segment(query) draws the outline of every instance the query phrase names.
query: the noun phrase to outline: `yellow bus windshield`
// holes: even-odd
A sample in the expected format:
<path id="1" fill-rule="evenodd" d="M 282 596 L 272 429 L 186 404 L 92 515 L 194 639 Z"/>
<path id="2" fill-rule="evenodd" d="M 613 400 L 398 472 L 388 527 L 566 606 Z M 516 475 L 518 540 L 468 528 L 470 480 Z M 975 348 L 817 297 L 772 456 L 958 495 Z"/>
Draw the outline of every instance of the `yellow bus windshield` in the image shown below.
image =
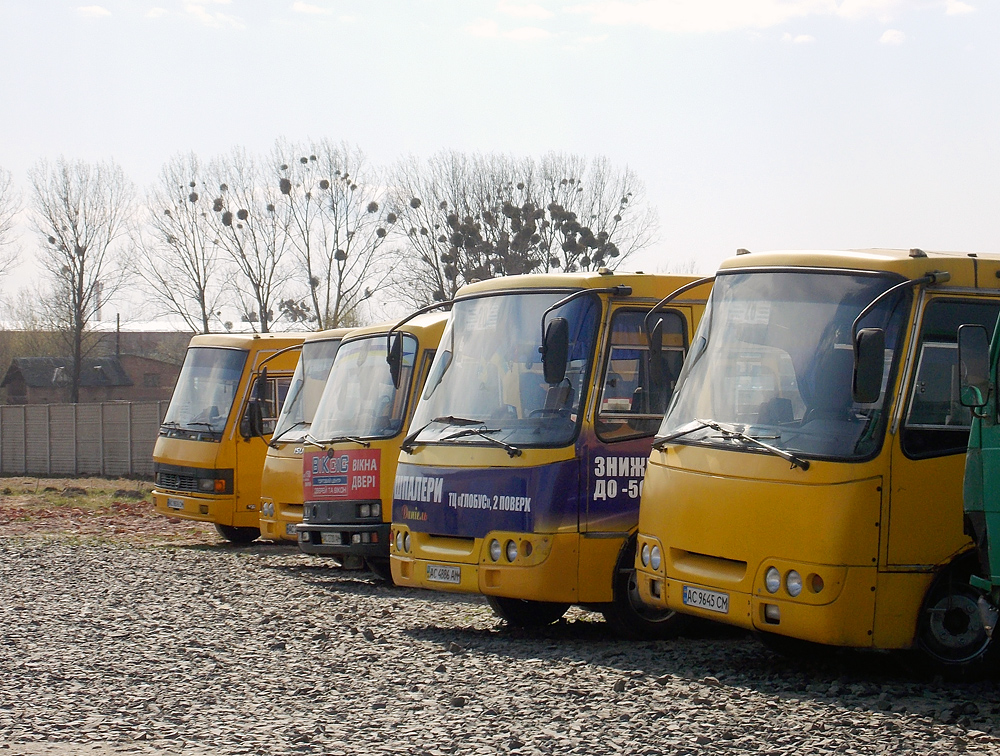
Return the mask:
<path id="1" fill-rule="evenodd" d="M 719 274 L 707 310 L 698 328 L 676 392 L 657 435 L 683 443 L 693 443 L 760 452 L 762 447 L 738 436 L 743 433 L 784 451 L 825 458 L 863 458 L 875 453 L 881 444 L 885 387 L 891 375 L 910 300 L 909 289 L 881 300 L 858 326 L 882 328 L 886 333 L 885 366 L 881 396 L 874 403 L 858 404 L 852 398 L 854 354 L 851 327 L 862 310 L 901 278 L 890 276 L 813 270 L 805 271 L 757 271 Z"/>
<path id="2" fill-rule="evenodd" d="M 586 392 L 601 306 L 597 296 L 582 296 L 551 312 L 546 319 L 566 318 L 569 328 L 569 345 L 565 378 L 554 386 L 545 382 L 540 354 L 543 312 L 570 292 L 547 291 L 486 296 L 455 303 L 411 425 L 416 429 L 435 424 L 420 433 L 420 444 L 437 442 L 484 443 L 477 432 L 458 437 L 448 423 L 434 423 L 435 418 L 459 418 L 458 425 L 483 426 L 493 439 L 518 446 L 550 446 L 570 443 L 576 436 L 581 404 Z"/>
<path id="3" fill-rule="evenodd" d="M 399 433 L 403 426 L 411 376 L 414 368 L 417 345 L 416 339 L 408 334 L 403 334 L 402 367 L 399 389 L 394 386 L 387 361 L 386 335 L 377 334 L 342 343 L 339 349 L 317 409 L 310 433 L 313 438 L 324 442 L 346 436 L 369 438 L 390 438 Z"/>
<path id="4" fill-rule="evenodd" d="M 308 342 L 303 344 L 301 355 L 274 430 L 272 442 L 283 441 L 298 441 L 304 439 L 314 415 L 340 344 L 340 339 Z"/>
<path id="5" fill-rule="evenodd" d="M 232 408 L 248 352 L 242 350 L 206 347 L 193 347 L 188 349 L 178 379 L 162 424 L 169 427 L 198 429 L 203 428 L 217 434 L 223 431 Z"/>

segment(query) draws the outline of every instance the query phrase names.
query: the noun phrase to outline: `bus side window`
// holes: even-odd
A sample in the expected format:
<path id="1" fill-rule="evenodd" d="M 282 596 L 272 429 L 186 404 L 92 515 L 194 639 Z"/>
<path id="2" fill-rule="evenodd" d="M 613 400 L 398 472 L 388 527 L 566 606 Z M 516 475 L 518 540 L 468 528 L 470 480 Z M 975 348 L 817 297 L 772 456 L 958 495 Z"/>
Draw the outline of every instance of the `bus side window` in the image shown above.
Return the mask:
<path id="1" fill-rule="evenodd" d="M 662 351 L 658 358 L 651 355 L 643 325 L 644 311 L 621 310 L 612 315 L 611 334 L 599 399 L 596 427 L 598 435 L 603 441 L 614 441 L 650 435 L 658 429 L 683 363 L 685 349 L 686 324 L 684 319 L 677 311 L 664 311 L 658 315 L 663 321 Z M 654 358 L 659 360 L 658 366 L 650 363 Z"/>
<path id="2" fill-rule="evenodd" d="M 964 323 L 982 324 L 992 334 L 1000 309 L 1000 303 L 935 298 L 924 310 L 917 361 L 901 436 L 901 448 L 907 456 L 918 458 L 965 452 L 971 423 L 971 411 L 960 403 L 957 353 L 957 328 Z"/>
<path id="3" fill-rule="evenodd" d="M 292 376 L 280 376 L 268 379 L 265 400 L 263 404 L 263 430 L 266 436 L 272 434 L 280 411 L 288 392 Z"/>

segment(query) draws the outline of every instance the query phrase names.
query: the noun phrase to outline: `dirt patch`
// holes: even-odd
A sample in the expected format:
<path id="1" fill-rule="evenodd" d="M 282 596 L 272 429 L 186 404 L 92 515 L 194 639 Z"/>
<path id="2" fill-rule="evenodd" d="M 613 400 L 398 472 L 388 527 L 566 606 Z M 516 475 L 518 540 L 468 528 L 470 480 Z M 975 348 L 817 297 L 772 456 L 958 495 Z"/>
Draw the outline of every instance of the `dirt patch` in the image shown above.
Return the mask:
<path id="1" fill-rule="evenodd" d="M 0 479 L 0 532 L 7 536 L 67 538 L 182 545 L 221 543 L 221 539 L 211 524 L 166 517 L 155 512 L 149 482 L 120 479 L 85 478 L 81 479 L 55 479 L 16 477 Z"/>

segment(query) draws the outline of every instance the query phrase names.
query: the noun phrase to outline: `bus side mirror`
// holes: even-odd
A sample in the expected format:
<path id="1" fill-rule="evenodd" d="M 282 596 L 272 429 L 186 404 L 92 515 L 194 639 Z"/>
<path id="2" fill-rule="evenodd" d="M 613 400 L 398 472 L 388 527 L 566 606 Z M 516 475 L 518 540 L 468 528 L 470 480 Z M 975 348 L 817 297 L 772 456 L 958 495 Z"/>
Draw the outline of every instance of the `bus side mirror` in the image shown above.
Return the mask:
<path id="1" fill-rule="evenodd" d="M 396 389 L 400 388 L 402 363 L 402 338 L 399 333 L 395 333 L 392 337 L 386 359 L 389 366 L 391 379 L 393 384 Z"/>
<path id="2" fill-rule="evenodd" d="M 981 408 L 987 404 L 990 386 L 989 355 L 989 337 L 985 327 L 977 324 L 964 324 L 958 327 L 958 355 L 960 370 L 960 400 L 962 405 L 973 408 Z"/>
<path id="3" fill-rule="evenodd" d="M 565 379 L 568 358 L 569 336 L 569 330 L 568 321 L 564 318 L 555 318 L 547 325 L 543 345 L 541 349 L 544 379 L 548 384 L 553 385 L 561 383 Z"/>
<path id="4" fill-rule="evenodd" d="M 853 400 L 858 403 L 871 403 L 877 401 L 880 395 L 884 369 L 885 331 L 879 328 L 864 328 L 859 330 L 855 341 L 854 350 L 855 361 L 852 388 Z"/>
<path id="5" fill-rule="evenodd" d="M 262 402 L 255 397 L 248 402 L 241 431 L 246 441 L 251 438 L 264 436 Z"/>

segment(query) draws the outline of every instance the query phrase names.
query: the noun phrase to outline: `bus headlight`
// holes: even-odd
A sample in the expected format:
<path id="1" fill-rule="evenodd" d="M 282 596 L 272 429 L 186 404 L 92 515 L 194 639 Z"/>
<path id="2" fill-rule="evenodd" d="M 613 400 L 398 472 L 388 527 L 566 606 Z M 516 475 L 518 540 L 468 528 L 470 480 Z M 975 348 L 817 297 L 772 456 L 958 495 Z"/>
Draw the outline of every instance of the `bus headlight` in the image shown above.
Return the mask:
<path id="1" fill-rule="evenodd" d="M 397 552 L 403 552 L 403 542 L 404 544 L 403 534 L 401 531 L 397 531 L 395 538 L 395 544 Z"/>
<path id="2" fill-rule="evenodd" d="M 496 539 L 492 539 L 489 545 L 489 554 L 491 559 L 495 562 L 499 561 L 501 556 L 501 546 L 500 542 Z"/>
<path id="3" fill-rule="evenodd" d="M 765 574 L 765 587 L 768 592 L 772 594 L 777 593 L 780 588 L 781 582 L 781 577 L 779 571 L 773 566 L 768 568 Z"/>
<path id="4" fill-rule="evenodd" d="M 512 540 L 508 540 L 505 548 L 507 561 L 512 562 L 516 559 L 518 552 L 518 548 L 516 543 Z"/>
<path id="5" fill-rule="evenodd" d="M 655 570 L 659 570 L 661 563 L 661 553 L 660 549 L 658 545 L 654 545 L 651 550 L 650 555 L 650 566 Z"/>
<path id="6" fill-rule="evenodd" d="M 381 516 L 381 512 L 380 503 L 372 503 L 370 511 L 372 517 L 377 517 Z"/>
<path id="7" fill-rule="evenodd" d="M 405 552 L 409 553 L 411 545 L 410 533 L 408 532 L 403 535 L 403 548 Z"/>
<path id="8" fill-rule="evenodd" d="M 786 575 L 785 587 L 790 596 L 797 597 L 801 593 L 803 586 L 802 580 L 800 575 L 796 570 L 792 570 Z"/>
<path id="9" fill-rule="evenodd" d="M 371 516 L 371 504 L 360 504 L 359 507 L 359 517 L 363 518 L 367 518 Z"/>
<path id="10" fill-rule="evenodd" d="M 650 558 L 650 548 L 648 544 L 643 544 L 641 551 L 641 564 L 645 567 L 649 566 Z"/>

